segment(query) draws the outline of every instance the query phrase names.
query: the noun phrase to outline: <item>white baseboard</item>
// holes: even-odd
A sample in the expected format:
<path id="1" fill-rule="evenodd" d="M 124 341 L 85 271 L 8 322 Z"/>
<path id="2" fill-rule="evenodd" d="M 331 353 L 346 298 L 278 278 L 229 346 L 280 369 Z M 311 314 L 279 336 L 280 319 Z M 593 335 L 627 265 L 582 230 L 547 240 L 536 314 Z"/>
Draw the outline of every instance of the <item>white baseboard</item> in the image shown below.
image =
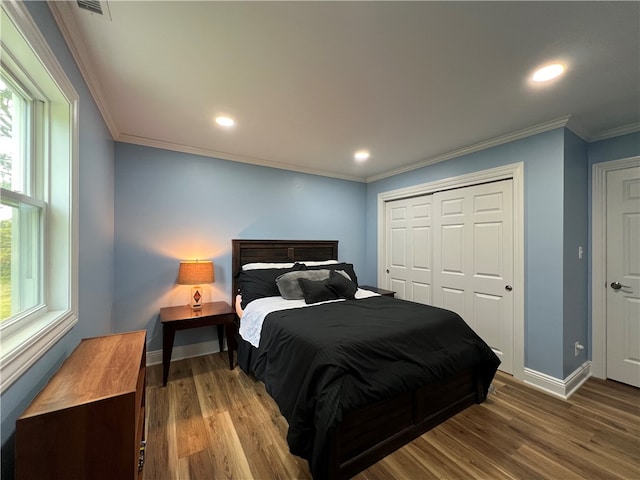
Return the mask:
<path id="1" fill-rule="evenodd" d="M 174 347 L 172 351 L 172 361 L 180 360 L 219 352 L 218 340 L 213 340 L 192 344 Z M 162 362 L 162 350 L 156 350 L 152 351 L 148 351 L 146 357 L 146 365 L 149 366 L 163 363 Z"/>
<path id="2" fill-rule="evenodd" d="M 540 372 L 531 369 L 525 368 L 523 379 L 524 382 L 548 393 L 566 400 L 591 376 L 591 361 L 586 361 L 566 378 L 562 380 Z"/>

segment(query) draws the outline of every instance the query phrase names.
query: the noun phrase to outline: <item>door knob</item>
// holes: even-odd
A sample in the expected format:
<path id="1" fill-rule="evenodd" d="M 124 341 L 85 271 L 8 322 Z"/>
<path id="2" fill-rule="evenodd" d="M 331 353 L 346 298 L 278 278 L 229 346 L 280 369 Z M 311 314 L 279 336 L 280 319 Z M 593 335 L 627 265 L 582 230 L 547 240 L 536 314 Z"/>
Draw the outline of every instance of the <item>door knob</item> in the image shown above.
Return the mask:
<path id="1" fill-rule="evenodd" d="M 390 272 L 389 269 L 386 269 L 386 273 L 389 273 Z"/>
<path id="2" fill-rule="evenodd" d="M 505 290 L 510 291 L 514 290 L 512 289 L 514 288 L 510 285 L 506 285 L 505 288 Z"/>
<path id="3" fill-rule="evenodd" d="M 629 286 L 623 285 L 619 282 L 615 281 L 610 284 L 610 285 L 612 289 L 617 290 L 621 289 L 622 288 L 632 288 Z"/>

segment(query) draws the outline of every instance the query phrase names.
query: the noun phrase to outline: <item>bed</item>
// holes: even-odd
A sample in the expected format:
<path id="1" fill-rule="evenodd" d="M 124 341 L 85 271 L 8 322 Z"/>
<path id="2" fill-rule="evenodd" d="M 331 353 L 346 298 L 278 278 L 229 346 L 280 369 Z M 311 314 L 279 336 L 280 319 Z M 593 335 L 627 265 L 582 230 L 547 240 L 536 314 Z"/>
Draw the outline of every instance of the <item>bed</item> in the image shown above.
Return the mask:
<path id="1" fill-rule="evenodd" d="M 306 459 L 315 480 L 349 478 L 471 405 L 483 402 L 499 363 L 498 359 L 488 346 L 453 312 L 378 295 L 368 295 L 358 290 L 359 297 L 319 303 L 306 308 L 293 308 L 268 314 L 264 320 L 258 342 L 238 336 L 238 363 L 242 370 L 262 381 L 289 423 L 288 442 L 292 453 Z M 272 263 L 289 262 L 292 269 L 344 269 L 340 273 L 357 284 L 355 273 L 347 263 L 334 263 L 335 267 L 301 265 L 297 262 L 338 261 L 338 241 L 232 240 L 233 304 L 241 287 L 249 294 L 243 265 L 264 262 Z M 238 305 L 242 314 L 260 304 L 278 300 L 270 296 Z M 425 345 L 433 343 L 438 345 L 442 336 L 449 346 L 427 353 Z"/>

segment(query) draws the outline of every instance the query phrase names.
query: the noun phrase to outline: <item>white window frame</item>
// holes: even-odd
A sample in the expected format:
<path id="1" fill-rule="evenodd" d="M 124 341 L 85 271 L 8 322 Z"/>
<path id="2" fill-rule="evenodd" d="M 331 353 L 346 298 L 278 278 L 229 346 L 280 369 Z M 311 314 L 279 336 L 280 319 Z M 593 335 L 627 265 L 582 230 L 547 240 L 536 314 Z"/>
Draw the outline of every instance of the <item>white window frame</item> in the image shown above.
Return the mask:
<path id="1" fill-rule="evenodd" d="M 18 173 L 19 186 L 13 180 L 10 189 L 0 188 L 0 195 L 4 203 L 35 208 L 38 214 L 38 226 L 35 232 L 38 236 L 37 245 L 26 249 L 22 246 L 24 230 L 29 222 L 21 213 L 19 223 L 12 227 L 11 248 L 13 252 L 21 252 L 11 258 L 11 291 L 19 291 L 26 294 L 28 306 L 24 305 L 25 298 L 20 298 L 17 305 L 13 304 L 17 299 L 12 296 L 12 311 L 16 307 L 20 309 L 18 314 L 8 319 L 4 319 L 0 325 L 0 331 L 6 334 L 12 331 L 13 325 L 31 316 L 38 315 L 41 309 L 45 308 L 43 293 L 43 266 L 46 262 L 43 242 L 45 234 L 47 207 L 44 197 L 42 167 L 45 163 L 43 144 L 46 140 L 46 131 L 48 108 L 46 98 L 27 77 L 25 85 L 17 79 L 13 72 L 19 72 L 18 77 L 23 77 L 22 70 L 3 44 L 3 56 L 1 64 L 5 80 L 9 82 L 11 88 L 24 102 L 17 124 L 21 124 L 21 129 L 12 133 L 12 137 L 19 136 L 19 165 L 12 165 L 12 173 Z M 36 262 L 36 281 L 29 282 L 24 275 L 27 263 Z M 17 267 L 18 271 L 16 276 L 12 270 Z M 27 83 L 31 88 L 24 88 Z"/>
<path id="2" fill-rule="evenodd" d="M 43 305 L 9 322 L 0 324 L 0 392 L 1 394 L 78 322 L 78 109 L 79 97 L 23 3 L 5 0 L 1 6 L 3 65 L 16 74 L 22 75 L 21 81 L 38 91 L 46 101 L 45 115 L 47 140 L 42 169 L 36 169 L 35 175 L 43 175 L 43 195 L 45 210 L 43 241 Z"/>

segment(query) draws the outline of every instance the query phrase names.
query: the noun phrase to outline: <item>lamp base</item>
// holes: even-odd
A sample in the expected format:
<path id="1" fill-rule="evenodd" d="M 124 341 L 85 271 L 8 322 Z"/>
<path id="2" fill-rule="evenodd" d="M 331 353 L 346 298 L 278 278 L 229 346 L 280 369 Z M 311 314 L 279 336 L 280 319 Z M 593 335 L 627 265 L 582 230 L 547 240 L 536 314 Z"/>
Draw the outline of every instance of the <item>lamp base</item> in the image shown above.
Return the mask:
<path id="1" fill-rule="evenodd" d="M 202 294 L 202 290 L 200 286 L 194 286 L 191 290 L 190 305 L 193 310 L 200 310 L 202 307 L 202 300 L 203 296 Z"/>

